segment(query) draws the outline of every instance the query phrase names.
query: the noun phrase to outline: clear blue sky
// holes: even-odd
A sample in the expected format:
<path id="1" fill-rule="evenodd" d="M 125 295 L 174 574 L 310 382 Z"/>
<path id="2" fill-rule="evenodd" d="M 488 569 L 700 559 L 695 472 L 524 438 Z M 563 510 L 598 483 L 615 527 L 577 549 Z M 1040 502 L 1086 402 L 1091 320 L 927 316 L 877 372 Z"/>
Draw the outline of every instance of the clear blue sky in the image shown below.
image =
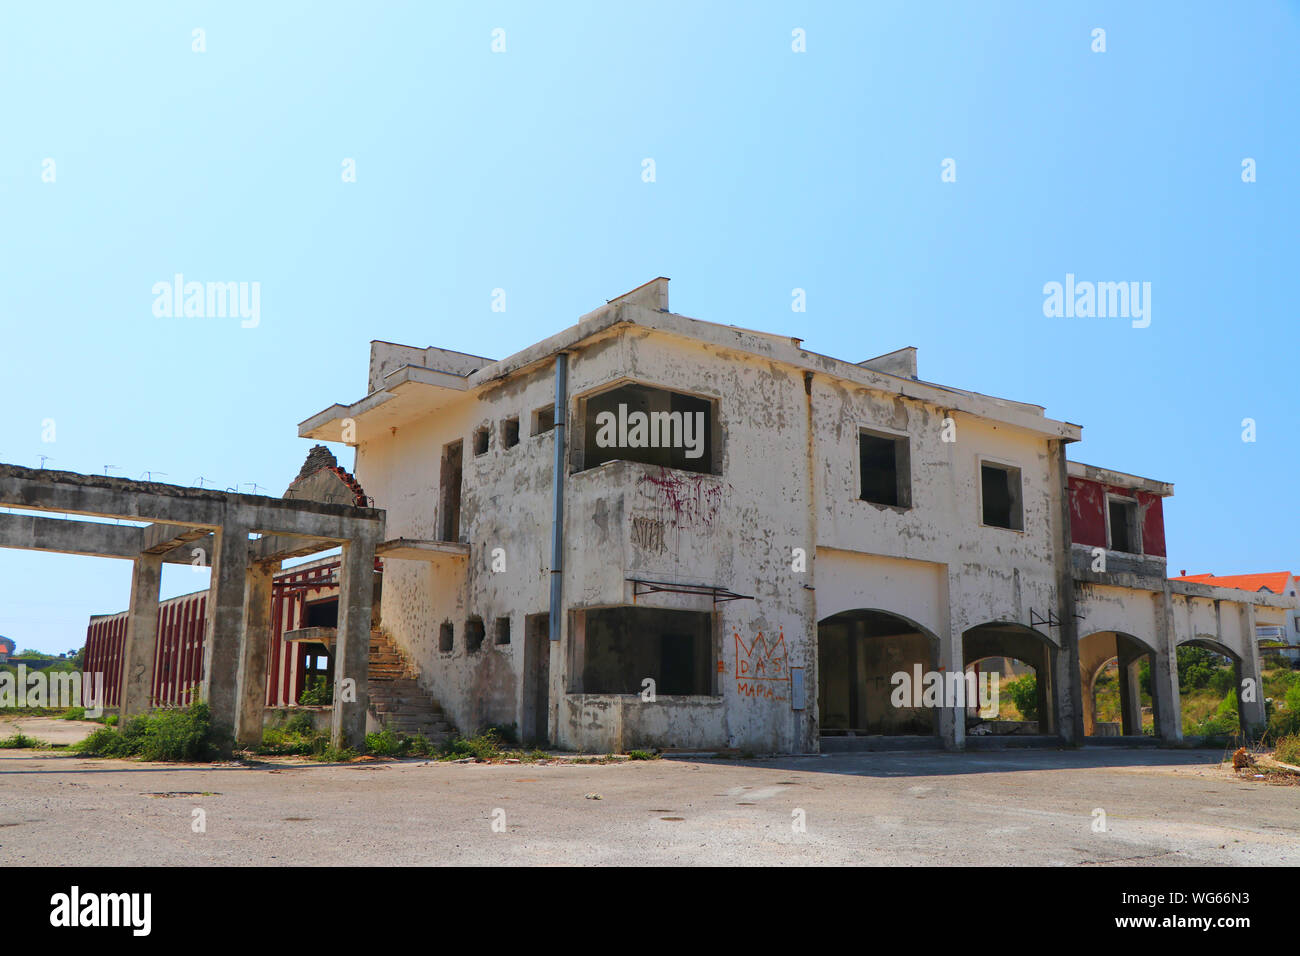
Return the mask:
<path id="1" fill-rule="evenodd" d="M 582 313 L 658 274 L 671 277 L 674 312 L 799 336 L 810 349 L 857 361 L 905 345 L 919 346 L 922 378 L 1039 404 L 1086 429 L 1070 457 L 1176 483 L 1166 510 L 1171 572 L 1300 569 L 1297 430 L 1296 253 L 1300 14 L 1295 3 L 554 3 L 6 3 L 0 10 L 0 376 L 0 461 L 121 475 L 284 491 L 312 443 L 296 437 L 297 421 L 365 391 L 368 341 L 374 338 L 504 356 L 570 324 Z M 128 562 L 0 551 L 0 633 L 45 651 L 81 646 L 88 614 L 125 608 Z M 260 326 L 244 329 L 237 319 L 155 318 L 151 288 L 179 272 L 191 280 L 261 282 Z M 1044 282 L 1086 279 L 1152 282 L 1152 322 L 1043 317 Z M 182 567 L 164 577 L 168 595 L 191 590 L 203 579 Z M 807 289 L 807 313 L 790 311 L 794 287 Z M 507 312 L 490 312 L 492 289 L 506 289 Z M 1241 182 L 1243 158 L 1257 161 L 1257 183 Z M 943 159 L 955 159 L 957 182 L 940 182 Z M 1257 442 L 1240 440 L 1245 417 L 1257 420 Z M 791 51 L 793 29 L 806 30 L 806 53 Z M 356 160 L 357 182 L 342 182 L 343 159 Z M 642 159 L 655 159 L 656 182 L 642 182 Z M 491 52 L 493 28 L 505 30 L 505 53 Z M 192 52 L 194 28 L 205 30 L 206 53 Z M 1106 30 L 1106 52 L 1091 51 L 1096 27 Z M 42 442 L 43 420 L 55 420 L 55 442 Z M 55 182 L 42 182 L 43 160 L 54 159 Z"/>

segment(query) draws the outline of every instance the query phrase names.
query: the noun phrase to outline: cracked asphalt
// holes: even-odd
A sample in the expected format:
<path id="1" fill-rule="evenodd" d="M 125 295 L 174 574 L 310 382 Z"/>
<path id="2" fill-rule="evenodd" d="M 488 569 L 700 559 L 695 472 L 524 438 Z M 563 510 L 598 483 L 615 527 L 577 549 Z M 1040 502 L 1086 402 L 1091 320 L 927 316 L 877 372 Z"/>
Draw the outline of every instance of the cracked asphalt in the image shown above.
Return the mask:
<path id="1" fill-rule="evenodd" d="M 414 761 L 324 765 L 289 759 L 254 766 L 153 764 L 83 758 L 64 752 L 0 751 L 0 864 L 9 865 L 537 865 L 1019 865 L 1300 865 L 1300 788 L 1233 776 L 1218 752 L 1100 749 L 1065 751 L 867 753 L 746 760 L 687 757 L 605 764 L 456 764 Z"/>

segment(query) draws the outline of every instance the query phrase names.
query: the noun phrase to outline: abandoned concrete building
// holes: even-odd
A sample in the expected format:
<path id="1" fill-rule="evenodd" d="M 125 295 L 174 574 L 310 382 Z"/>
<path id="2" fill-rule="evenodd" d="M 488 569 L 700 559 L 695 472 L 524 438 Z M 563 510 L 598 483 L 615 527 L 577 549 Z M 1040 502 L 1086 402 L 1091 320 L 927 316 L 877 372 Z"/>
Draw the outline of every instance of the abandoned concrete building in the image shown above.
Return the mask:
<path id="1" fill-rule="evenodd" d="M 1162 504 L 1172 485 L 1067 461 L 1066 446 L 1081 439 L 1081 426 L 1046 418 L 1043 408 L 922 381 L 910 347 L 855 364 L 808 351 L 794 338 L 697 320 L 668 311 L 668 279 L 658 278 L 580 318 L 576 325 L 504 359 L 373 341 L 365 395 L 304 420 L 299 436 L 355 447 L 354 478 L 328 470 L 384 514 L 368 686 L 402 680 L 387 712 L 370 707 L 370 724 L 401 716 L 470 732 L 489 725 L 516 725 L 520 738 L 587 752 L 649 747 L 794 752 L 891 746 L 905 739 L 957 749 L 1012 730 L 1028 741 L 1079 743 L 1095 735 L 1142 736 L 1138 667 L 1150 662 L 1154 737 L 1170 743 L 1182 739 L 1175 650 L 1186 642 L 1213 647 L 1258 684 L 1257 624 L 1284 621 L 1296 598 L 1168 579 Z M 264 704 L 291 707 L 309 670 L 331 668 L 331 602 L 338 599 L 325 562 L 280 571 Z M 1032 670 L 1037 679 L 1036 719 L 1011 727 L 978 716 L 975 706 L 895 705 L 897 673 L 970 674 L 979 668 Z M 1122 727 L 1105 727 L 1095 718 L 1092 689 L 1100 672 L 1114 661 L 1120 675 Z M 1239 703 L 1243 725 L 1260 724 L 1264 704 L 1247 689 Z M 161 663 L 161 687 L 178 672 Z M 183 669 L 184 654 L 158 652 Z"/>

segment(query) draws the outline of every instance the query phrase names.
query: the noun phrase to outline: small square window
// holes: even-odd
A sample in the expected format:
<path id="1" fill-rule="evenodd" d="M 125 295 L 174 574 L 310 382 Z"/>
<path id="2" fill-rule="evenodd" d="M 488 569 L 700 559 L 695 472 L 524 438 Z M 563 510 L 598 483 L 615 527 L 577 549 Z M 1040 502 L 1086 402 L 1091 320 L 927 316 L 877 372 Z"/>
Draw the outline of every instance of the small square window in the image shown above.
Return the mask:
<path id="1" fill-rule="evenodd" d="M 533 414 L 532 431 L 532 435 L 536 436 L 552 430 L 554 427 L 554 405 L 553 404 L 535 410 Z"/>
<path id="2" fill-rule="evenodd" d="M 475 456 L 480 456 L 486 453 L 489 447 L 490 434 L 490 430 L 486 425 L 475 430 L 473 436 L 473 448 Z"/>
<path id="3" fill-rule="evenodd" d="M 908 438 L 864 431 L 859 434 L 860 498 L 873 503 L 907 508 L 911 507 L 910 494 L 910 454 Z"/>
<path id="4" fill-rule="evenodd" d="M 981 461 L 981 493 L 982 521 L 984 525 L 1019 531 L 1023 529 L 1023 518 L 1021 472 L 1020 468 Z"/>
<path id="5" fill-rule="evenodd" d="M 443 653 L 449 653 L 453 651 L 454 647 L 454 630 L 451 622 L 444 622 L 440 625 L 439 638 L 439 651 Z"/>
<path id="6" fill-rule="evenodd" d="M 502 446 L 507 449 L 514 447 L 519 443 L 520 425 L 520 421 L 517 416 L 504 419 L 501 423 L 501 438 Z"/>
<path id="7" fill-rule="evenodd" d="M 507 645 L 511 643 L 511 623 L 509 617 L 501 617 L 496 619 L 495 626 L 495 644 L 499 646 L 502 645 Z"/>
<path id="8" fill-rule="evenodd" d="M 480 650 L 484 641 L 485 633 L 485 629 L 484 622 L 478 618 L 473 618 L 466 622 L 466 643 L 467 651 L 472 653 Z"/>

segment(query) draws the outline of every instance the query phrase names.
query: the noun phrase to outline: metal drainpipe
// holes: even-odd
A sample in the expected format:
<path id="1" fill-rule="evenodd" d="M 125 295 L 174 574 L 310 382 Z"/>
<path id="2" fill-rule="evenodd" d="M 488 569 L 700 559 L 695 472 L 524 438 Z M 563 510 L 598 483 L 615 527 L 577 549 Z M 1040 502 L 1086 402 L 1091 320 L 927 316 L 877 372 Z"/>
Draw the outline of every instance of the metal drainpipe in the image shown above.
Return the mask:
<path id="1" fill-rule="evenodd" d="M 551 540 L 551 565 L 549 619 L 549 639 L 553 642 L 559 642 L 561 634 L 562 595 L 563 583 L 563 560 L 564 480 L 565 474 L 567 407 L 567 379 L 568 353 L 561 352 L 556 355 L 554 418 L 553 517 Z"/>

